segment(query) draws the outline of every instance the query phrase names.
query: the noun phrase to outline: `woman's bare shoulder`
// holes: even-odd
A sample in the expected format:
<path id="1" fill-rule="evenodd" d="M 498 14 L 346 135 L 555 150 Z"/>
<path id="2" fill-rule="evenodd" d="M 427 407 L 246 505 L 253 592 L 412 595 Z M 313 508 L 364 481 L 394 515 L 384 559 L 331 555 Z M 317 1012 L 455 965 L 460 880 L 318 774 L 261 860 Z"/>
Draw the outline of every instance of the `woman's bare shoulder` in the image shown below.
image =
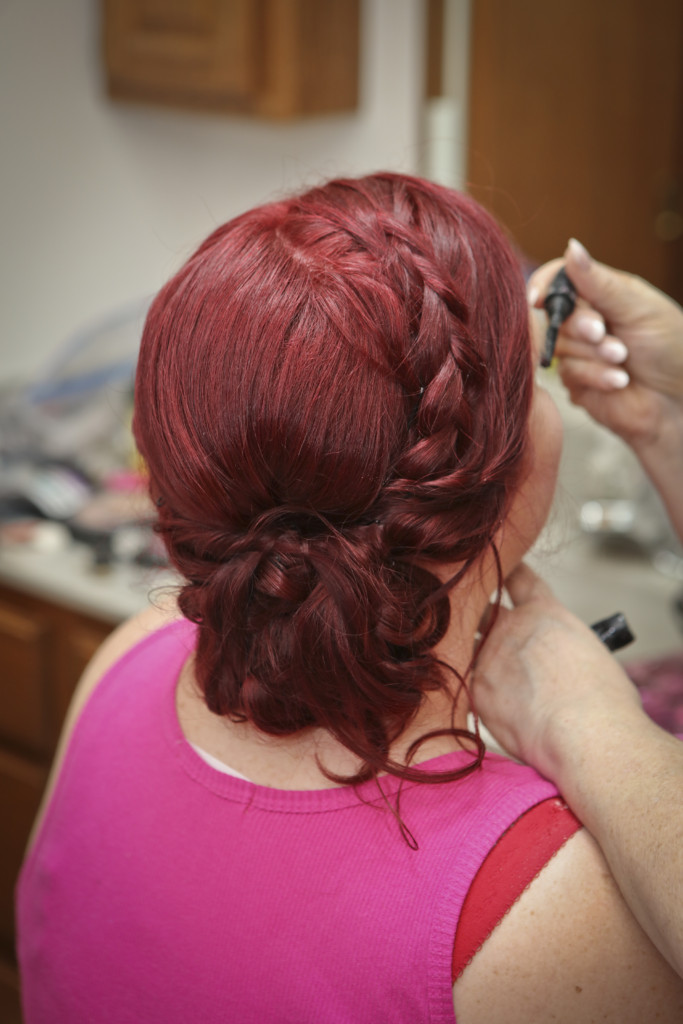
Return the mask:
<path id="1" fill-rule="evenodd" d="M 683 982 L 656 950 L 626 906 L 598 846 L 584 829 L 573 836 L 536 878 L 485 943 L 454 987 L 454 1004 L 459 1024 L 584 1024 L 598 1020 L 607 1024 L 642 1024 L 645 1020 L 673 1024 L 683 1020 Z"/>
<path id="2" fill-rule="evenodd" d="M 33 826 L 28 846 L 30 848 L 37 834 L 56 784 L 72 732 L 81 713 L 90 696 L 110 668 L 129 650 L 146 637 L 178 618 L 180 614 L 174 597 L 166 596 L 114 629 L 98 649 L 88 664 L 75 690 L 69 706 L 46 787 L 38 814 Z"/>

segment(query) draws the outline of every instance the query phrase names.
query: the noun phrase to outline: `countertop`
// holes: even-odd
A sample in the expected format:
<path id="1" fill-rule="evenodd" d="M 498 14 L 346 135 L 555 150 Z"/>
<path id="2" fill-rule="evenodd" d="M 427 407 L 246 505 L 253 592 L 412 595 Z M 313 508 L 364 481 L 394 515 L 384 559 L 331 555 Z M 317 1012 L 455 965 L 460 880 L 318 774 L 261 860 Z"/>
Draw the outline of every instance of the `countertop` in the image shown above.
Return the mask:
<path id="1" fill-rule="evenodd" d="M 635 552 L 611 551 L 592 538 L 576 532 L 557 549 L 543 537 L 528 559 L 529 563 L 549 584 L 558 598 L 585 623 L 591 624 L 618 612 L 624 614 L 636 638 L 634 643 L 617 653 L 617 657 L 624 662 L 657 657 L 683 648 L 683 636 L 674 611 L 674 601 L 683 589 L 683 583 L 663 575 L 654 569 L 649 558 Z"/>
<path id="2" fill-rule="evenodd" d="M 130 565 L 116 565 L 104 571 L 94 570 L 92 553 L 86 546 L 73 543 L 63 550 L 51 551 L 34 550 L 28 545 L 0 544 L 0 581 L 32 595 L 50 600 L 82 613 L 116 624 L 146 608 L 156 593 L 177 587 L 177 578 L 168 570 L 148 569 Z"/>

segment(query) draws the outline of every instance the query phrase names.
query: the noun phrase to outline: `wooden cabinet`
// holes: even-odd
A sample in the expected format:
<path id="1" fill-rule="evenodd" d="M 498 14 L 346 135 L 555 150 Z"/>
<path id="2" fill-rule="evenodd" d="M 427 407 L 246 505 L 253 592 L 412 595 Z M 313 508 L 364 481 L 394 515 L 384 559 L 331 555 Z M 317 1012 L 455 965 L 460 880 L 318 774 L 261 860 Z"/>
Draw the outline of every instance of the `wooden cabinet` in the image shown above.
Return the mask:
<path id="1" fill-rule="evenodd" d="M 359 35 L 359 0 L 103 0 L 103 44 L 109 94 L 114 98 L 278 118 L 354 110 L 358 101 Z"/>
<path id="2" fill-rule="evenodd" d="M 38 808 L 70 697 L 85 666 L 98 646 L 112 629 L 112 625 L 0 585 L 0 817 L 3 838 L 0 844 L 0 1019 L 8 1024 L 20 1021 L 18 985 L 14 952 L 14 889 L 29 833 Z"/>

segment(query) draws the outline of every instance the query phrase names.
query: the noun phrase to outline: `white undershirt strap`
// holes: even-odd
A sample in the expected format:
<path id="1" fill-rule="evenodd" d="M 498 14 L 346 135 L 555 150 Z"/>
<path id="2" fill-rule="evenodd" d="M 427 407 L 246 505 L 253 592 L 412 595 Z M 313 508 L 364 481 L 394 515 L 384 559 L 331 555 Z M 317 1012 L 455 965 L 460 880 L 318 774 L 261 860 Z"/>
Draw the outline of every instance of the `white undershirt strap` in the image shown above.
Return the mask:
<path id="1" fill-rule="evenodd" d="M 190 743 L 195 752 L 208 764 L 216 770 L 246 781 L 251 781 L 245 776 L 214 756 L 204 750 L 193 743 Z"/>

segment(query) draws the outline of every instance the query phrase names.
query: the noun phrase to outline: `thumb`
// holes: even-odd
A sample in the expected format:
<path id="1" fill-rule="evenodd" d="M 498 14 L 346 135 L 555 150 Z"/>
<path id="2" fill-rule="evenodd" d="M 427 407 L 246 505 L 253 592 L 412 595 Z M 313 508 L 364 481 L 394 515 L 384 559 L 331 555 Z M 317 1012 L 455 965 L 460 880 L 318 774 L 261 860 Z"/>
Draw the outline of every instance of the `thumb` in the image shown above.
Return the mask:
<path id="1" fill-rule="evenodd" d="M 505 586 L 515 608 L 533 601 L 540 601 L 546 604 L 554 600 L 554 596 L 550 587 L 525 562 L 521 562 L 510 574 L 505 581 Z"/>
<path id="2" fill-rule="evenodd" d="M 632 279 L 627 275 L 593 259 L 580 242 L 573 238 L 569 242 L 564 255 L 565 265 L 567 273 L 575 285 L 580 296 L 596 309 L 608 320 L 621 320 L 632 299 L 633 286 Z"/>

